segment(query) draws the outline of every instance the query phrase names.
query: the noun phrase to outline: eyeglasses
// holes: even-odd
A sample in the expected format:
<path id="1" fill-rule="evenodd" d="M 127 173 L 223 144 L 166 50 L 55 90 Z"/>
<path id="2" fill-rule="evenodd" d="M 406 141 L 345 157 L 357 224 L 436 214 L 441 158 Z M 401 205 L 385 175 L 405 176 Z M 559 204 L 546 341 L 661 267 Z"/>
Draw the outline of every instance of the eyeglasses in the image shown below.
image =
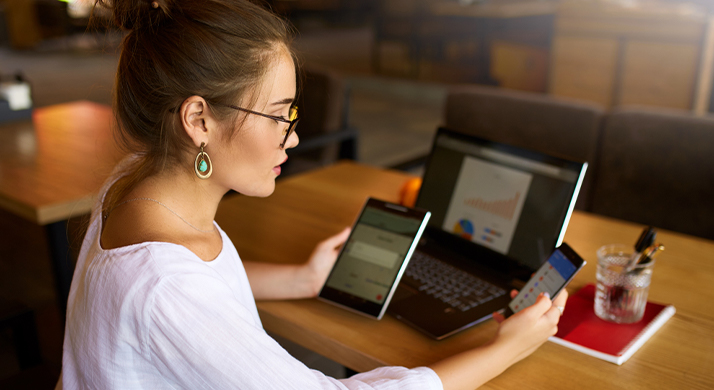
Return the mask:
<path id="1" fill-rule="evenodd" d="M 270 115 L 247 109 L 236 106 L 224 104 L 217 104 L 237 110 L 257 115 L 274 120 L 280 122 L 286 123 L 289 125 L 283 131 L 285 136 L 282 142 L 279 146 L 282 149 L 284 149 L 288 139 L 295 128 L 299 120 L 298 115 L 298 108 L 295 106 L 290 107 L 289 115 L 288 120 L 282 117 Z"/>

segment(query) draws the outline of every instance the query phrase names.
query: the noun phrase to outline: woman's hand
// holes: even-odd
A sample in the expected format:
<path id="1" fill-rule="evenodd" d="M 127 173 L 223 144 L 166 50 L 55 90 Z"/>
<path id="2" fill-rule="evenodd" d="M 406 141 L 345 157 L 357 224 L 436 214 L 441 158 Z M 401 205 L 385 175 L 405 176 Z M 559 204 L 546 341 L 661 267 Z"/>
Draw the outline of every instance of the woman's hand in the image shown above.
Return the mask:
<path id="1" fill-rule="evenodd" d="M 517 313 L 506 319 L 499 313 L 494 313 L 494 318 L 501 324 L 493 341 L 494 344 L 501 344 L 513 352 L 514 361 L 510 364 L 516 363 L 533 352 L 549 338 L 557 333 L 557 324 L 562 314 L 560 308 L 564 309 L 568 294 L 566 290 L 562 290 L 555 300 L 551 301 L 547 293 L 539 296 L 535 304 Z M 517 295 L 517 291 L 511 291 L 512 299 Z"/>
<path id="2" fill-rule="evenodd" d="M 261 300 L 299 299 L 315 297 L 319 292 L 334 264 L 339 253 L 339 247 L 344 244 L 350 232 L 350 228 L 346 228 L 341 232 L 318 243 L 307 262 L 303 264 L 279 264 L 263 262 L 243 262 L 255 300 Z"/>
<path id="3" fill-rule="evenodd" d="M 440 378 L 445 390 L 472 389 L 479 387 L 500 374 L 512 365 L 531 354 L 551 336 L 557 332 L 557 324 L 562 311 L 557 307 L 564 307 L 568 295 L 566 291 L 562 291 L 554 302 L 546 295 L 539 296 L 535 304 L 517 313 L 506 319 L 500 314 L 496 313 L 493 317 L 501 324 L 493 340 L 485 345 L 465 351 L 430 365 Z M 510 296 L 514 298 L 517 292 L 513 291 Z"/>
<path id="4" fill-rule="evenodd" d="M 302 269 L 302 277 L 307 281 L 307 285 L 312 286 L 309 290 L 308 297 L 313 297 L 317 295 L 324 284 L 335 262 L 340 251 L 341 246 L 345 243 L 351 231 L 348 226 L 339 233 L 324 240 L 317 244 L 309 259 Z"/>

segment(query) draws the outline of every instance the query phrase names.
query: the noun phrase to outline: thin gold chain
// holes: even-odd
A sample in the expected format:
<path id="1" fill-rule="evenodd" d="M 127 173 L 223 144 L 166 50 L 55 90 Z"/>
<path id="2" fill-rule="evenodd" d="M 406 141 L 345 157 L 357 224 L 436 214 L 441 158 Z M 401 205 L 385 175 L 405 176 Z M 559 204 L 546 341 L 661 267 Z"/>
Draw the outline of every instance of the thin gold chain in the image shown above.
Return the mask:
<path id="1" fill-rule="evenodd" d="M 155 199 L 146 197 L 138 197 L 123 201 L 113 207 L 104 215 L 105 221 L 111 211 L 120 206 L 127 203 L 139 200 L 145 200 L 154 202 L 164 207 L 184 222 L 191 227 L 196 230 L 203 233 L 211 233 L 215 230 L 215 226 L 209 230 L 204 230 L 197 227 L 192 224 L 176 212 L 163 203 Z"/>

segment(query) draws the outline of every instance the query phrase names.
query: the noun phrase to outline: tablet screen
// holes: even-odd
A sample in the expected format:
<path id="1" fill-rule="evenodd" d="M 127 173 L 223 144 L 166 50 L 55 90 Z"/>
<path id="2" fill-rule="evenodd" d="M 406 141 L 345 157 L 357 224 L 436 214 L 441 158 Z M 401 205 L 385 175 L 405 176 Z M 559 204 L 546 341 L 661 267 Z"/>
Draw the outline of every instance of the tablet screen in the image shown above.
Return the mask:
<path id="1" fill-rule="evenodd" d="M 429 213 L 375 200 L 371 198 L 364 207 L 319 296 L 372 316 L 380 316 L 402 274 L 415 245 L 421 235 Z"/>

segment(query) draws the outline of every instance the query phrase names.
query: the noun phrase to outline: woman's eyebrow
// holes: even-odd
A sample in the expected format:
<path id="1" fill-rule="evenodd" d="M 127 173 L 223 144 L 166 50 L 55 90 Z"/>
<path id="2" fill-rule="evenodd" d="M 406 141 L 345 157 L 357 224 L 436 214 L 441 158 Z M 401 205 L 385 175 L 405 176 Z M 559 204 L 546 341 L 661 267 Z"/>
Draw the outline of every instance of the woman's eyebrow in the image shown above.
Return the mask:
<path id="1" fill-rule="evenodd" d="M 272 103 L 272 105 L 280 105 L 291 104 L 294 100 L 294 98 L 286 98 L 279 101 Z"/>

